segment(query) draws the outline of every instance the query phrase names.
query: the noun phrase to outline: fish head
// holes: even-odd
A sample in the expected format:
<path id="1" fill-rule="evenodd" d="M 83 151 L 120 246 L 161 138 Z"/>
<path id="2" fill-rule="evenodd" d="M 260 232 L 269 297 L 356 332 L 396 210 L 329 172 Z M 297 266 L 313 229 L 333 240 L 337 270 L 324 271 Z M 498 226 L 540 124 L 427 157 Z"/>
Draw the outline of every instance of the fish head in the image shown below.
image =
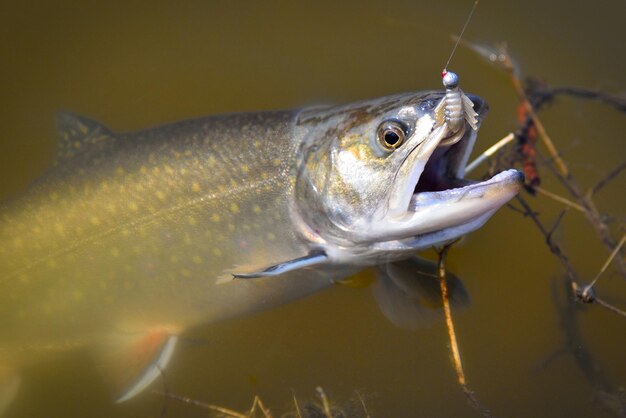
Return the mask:
<path id="1" fill-rule="evenodd" d="M 476 130 L 467 125 L 455 141 L 449 141 L 449 128 L 437 118 L 437 106 L 444 98 L 443 92 L 426 92 L 392 96 L 340 107 L 305 111 L 298 117 L 297 126 L 303 129 L 296 183 L 296 204 L 303 220 L 328 246 L 324 249 L 340 260 L 359 258 L 367 263 L 402 257 L 408 252 L 446 243 L 480 227 L 499 208 L 519 192 L 523 177 L 517 170 L 508 170 L 480 183 L 464 179 L 465 168 L 476 139 Z M 477 129 L 486 114 L 487 105 L 479 96 L 468 95 L 477 114 Z"/>

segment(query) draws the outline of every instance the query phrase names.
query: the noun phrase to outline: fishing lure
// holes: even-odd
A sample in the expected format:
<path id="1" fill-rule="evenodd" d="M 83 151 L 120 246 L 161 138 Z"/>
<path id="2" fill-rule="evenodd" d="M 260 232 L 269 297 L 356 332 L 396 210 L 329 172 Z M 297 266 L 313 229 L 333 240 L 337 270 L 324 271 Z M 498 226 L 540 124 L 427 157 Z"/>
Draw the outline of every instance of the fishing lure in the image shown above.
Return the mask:
<path id="1" fill-rule="evenodd" d="M 459 86 L 459 78 L 456 73 L 446 70 L 449 64 L 478 3 L 478 0 L 474 4 L 450 55 L 441 75 L 444 86 L 446 90 L 445 96 L 441 100 L 435 109 L 435 119 L 440 126 L 446 125 L 448 132 L 446 136 L 439 145 L 452 145 L 460 140 L 463 136 L 465 132 L 467 122 L 473 130 L 477 130 L 477 114 L 474 109 L 474 104 L 464 93 Z"/>

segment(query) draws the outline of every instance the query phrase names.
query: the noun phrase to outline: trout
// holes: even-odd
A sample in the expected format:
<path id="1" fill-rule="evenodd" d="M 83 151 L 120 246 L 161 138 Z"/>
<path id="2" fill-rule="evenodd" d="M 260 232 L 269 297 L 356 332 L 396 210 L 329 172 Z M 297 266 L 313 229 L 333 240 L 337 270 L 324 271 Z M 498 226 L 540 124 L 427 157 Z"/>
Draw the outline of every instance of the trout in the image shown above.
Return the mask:
<path id="1" fill-rule="evenodd" d="M 90 346 L 108 370 L 124 375 L 118 402 L 130 399 L 148 386 L 168 363 L 180 334 L 193 325 L 215 322 L 273 307 L 319 291 L 368 266 L 402 262 L 421 250 L 449 242 L 477 229 L 517 193 L 523 180 L 520 172 L 508 169 L 481 183 L 464 179 L 464 170 L 488 105 L 478 96 L 464 95 L 465 119 L 460 122 L 457 108 L 454 125 L 446 117 L 445 93 L 436 91 L 400 94 L 341 106 L 214 116 L 180 122 L 130 133 L 115 132 L 89 119 L 69 114 L 59 115 L 59 147 L 55 165 L 20 196 L 0 207 L 0 402 L 4 408 L 17 391 L 20 368 L 53 352 Z"/>

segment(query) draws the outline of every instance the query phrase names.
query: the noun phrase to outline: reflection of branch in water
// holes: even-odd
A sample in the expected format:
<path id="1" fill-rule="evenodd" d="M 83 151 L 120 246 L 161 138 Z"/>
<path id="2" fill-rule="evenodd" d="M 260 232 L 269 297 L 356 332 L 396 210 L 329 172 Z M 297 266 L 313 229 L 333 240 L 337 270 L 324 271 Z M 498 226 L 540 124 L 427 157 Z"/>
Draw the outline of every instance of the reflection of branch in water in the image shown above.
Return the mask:
<path id="1" fill-rule="evenodd" d="M 564 292 L 558 292 L 555 282 L 552 287 L 554 300 L 557 307 L 561 326 L 564 332 L 566 340 L 565 344 L 566 346 L 564 351 L 559 350 L 559 353 L 568 352 L 572 354 L 576 363 L 596 392 L 597 401 L 601 403 L 604 407 L 622 417 L 626 417 L 626 393 L 623 389 L 614 387 L 608 380 L 598 365 L 594 360 L 592 355 L 587 349 L 580 332 L 577 318 L 582 309 L 581 305 L 575 303 L 575 300 L 567 296 L 569 293 L 569 286 L 566 287 L 565 297 L 562 296 Z"/>

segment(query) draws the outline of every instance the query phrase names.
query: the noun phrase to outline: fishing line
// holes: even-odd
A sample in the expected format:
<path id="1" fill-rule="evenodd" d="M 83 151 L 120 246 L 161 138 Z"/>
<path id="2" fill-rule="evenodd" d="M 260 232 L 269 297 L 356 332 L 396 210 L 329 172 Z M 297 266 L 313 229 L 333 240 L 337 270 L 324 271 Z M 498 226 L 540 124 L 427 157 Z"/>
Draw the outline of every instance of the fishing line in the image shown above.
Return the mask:
<path id="1" fill-rule="evenodd" d="M 450 55 L 446 63 L 442 72 L 442 78 L 447 73 L 447 69 L 450 62 L 459 44 L 468 25 L 477 6 L 480 0 L 476 0 L 474 3 L 470 12 L 458 37 Z"/>

